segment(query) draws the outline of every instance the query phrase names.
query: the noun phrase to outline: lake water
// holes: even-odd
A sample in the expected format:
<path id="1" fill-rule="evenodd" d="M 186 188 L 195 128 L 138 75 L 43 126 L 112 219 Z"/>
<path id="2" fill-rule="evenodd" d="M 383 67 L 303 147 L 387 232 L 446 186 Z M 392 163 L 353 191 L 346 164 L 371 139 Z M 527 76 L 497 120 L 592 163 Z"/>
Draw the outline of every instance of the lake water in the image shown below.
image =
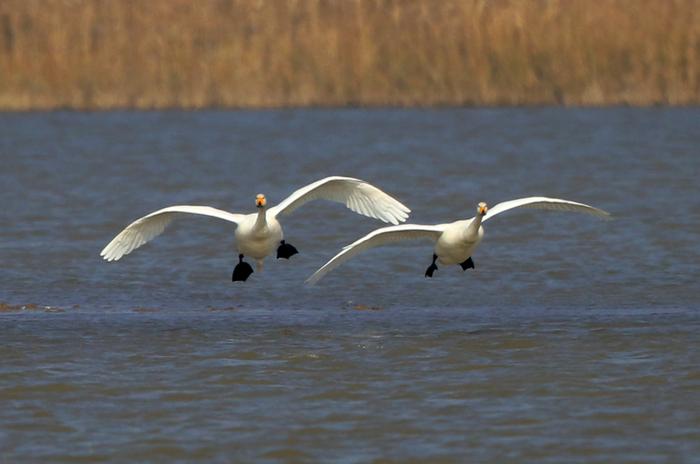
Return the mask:
<path id="1" fill-rule="evenodd" d="M 700 109 L 580 109 L 323 110 L 0 114 L 0 462 L 251 462 L 606 462 L 700 463 Z M 513 211 L 486 223 L 486 236 L 473 257 L 477 269 L 441 266 L 434 279 L 423 278 L 433 247 L 423 241 L 367 251 L 330 274 L 314 288 L 303 281 L 343 246 L 382 224 L 327 202 L 309 203 L 284 220 L 286 239 L 301 251 L 289 261 L 268 259 L 265 270 L 241 284 L 229 281 L 236 258 L 231 224 L 192 217 L 175 222 L 163 235 L 116 263 L 102 262 L 98 252 L 129 222 L 151 211 L 173 204 L 205 204 L 237 212 L 252 212 L 256 193 L 263 192 L 273 205 L 299 187 L 327 175 L 349 175 L 370 181 L 412 207 L 411 223 L 437 223 L 472 217 L 478 201 L 497 202 L 525 196 L 546 195 L 584 202 L 610 211 L 616 219 L 606 222 L 587 215 L 531 210 Z"/>

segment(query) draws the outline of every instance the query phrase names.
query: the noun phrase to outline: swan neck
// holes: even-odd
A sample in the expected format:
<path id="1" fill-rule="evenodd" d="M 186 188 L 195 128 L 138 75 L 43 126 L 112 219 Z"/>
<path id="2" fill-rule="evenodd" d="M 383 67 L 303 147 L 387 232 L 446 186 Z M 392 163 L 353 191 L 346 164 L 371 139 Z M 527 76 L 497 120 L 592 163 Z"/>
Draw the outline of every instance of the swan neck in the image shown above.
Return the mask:
<path id="1" fill-rule="evenodd" d="M 477 213 L 477 214 L 467 227 L 467 230 L 468 234 L 477 234 L 482 222 L 483 216 L 484 215 Z"/>
<path id="2" fill-rule="evenodd" d="M 266 217 L 266 208 L 262 207 L 264 208 L 259 208 L 258 211 L 256 221 L 254 227 L 257 230 L 264 228 L 267 226 Z"/>

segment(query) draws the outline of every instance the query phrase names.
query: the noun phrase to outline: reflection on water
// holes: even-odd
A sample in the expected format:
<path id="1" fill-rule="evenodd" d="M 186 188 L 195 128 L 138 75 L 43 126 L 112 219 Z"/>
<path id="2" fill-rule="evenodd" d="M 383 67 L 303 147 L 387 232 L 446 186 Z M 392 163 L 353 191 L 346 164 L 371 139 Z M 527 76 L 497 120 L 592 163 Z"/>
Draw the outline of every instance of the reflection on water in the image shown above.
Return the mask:
<path id="1" fill-rule="evenodd" d="M 698 109 L 627 109 L 599 110 L 520 109 L 516 110 L 325 110 L 243 112 L 65 113 L 0 115 L 0 181 L 3 203 L 0 213 L 0 402 L 0 454 L 5 461 L 243 460 L 297 461 L 394 459 L 557 462 L 688 462 L 700 453 L 698 327 L 700 199 L 697 195 Z M 411 207 L 413 223 L 437 223 L 471 216 L 477 201 L 497 202 L 522 196 L 550 195 L 586 202 L 613 212 L 614 222 L 574 214 L 528 211 L 500 216 L 486 225 L 486 237 L 474 256 L 475 272 L 442 266 L 433 280 L 422 278 L 433 250 L 425 243 L 371 250 L 340 268 L 312 289 L 302 281 L 341 247 L 381 224 L 351 213 L 338 205 L 312 202 L 285 219 L 285 234 L 301 253 L 290 260 L 267 260 L 265 271 L 238 285 L 229 281 L 235 260 L 231 225 L 197 218 L 176 222 L 165 234 L 117 263 L 102 263 L 98 251 L 123 227 L 138 216 L 171 204 L 205 204 L 245 213 L 259 191 L 273 204 L 301 185 L 334 173 L 370 180 Z"/>

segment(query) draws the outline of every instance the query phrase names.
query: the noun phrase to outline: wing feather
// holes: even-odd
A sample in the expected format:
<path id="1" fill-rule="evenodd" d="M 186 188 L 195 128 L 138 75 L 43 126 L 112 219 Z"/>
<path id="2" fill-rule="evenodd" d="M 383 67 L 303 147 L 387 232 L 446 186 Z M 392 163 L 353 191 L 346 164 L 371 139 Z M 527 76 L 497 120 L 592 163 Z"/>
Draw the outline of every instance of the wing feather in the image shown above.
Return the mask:
<path id="1" fill-rule="evenodd" d="M 348 208 L 356 213 L 394 224 L 399 224 L 407 219 L 410 209 L 392 197 L 376 187 L 359 179 L 344 177 L 335 176 L 322 179 L 297 190 L 279 204 L 269 209 L 273 216 L 288 214 L 310 201 L 317 199 L 324 199 L 345 204 Z"/>
<path id="2" fill-rule="evenodd" d="M 489 209 L 487 214 L 483 217 L 483 222 L 499 214 L 512 209 L 521 207 L 550 210 L 569 211 L 585 213 L 608 219 L 610 218 L 610 213 L 598 208 L 593 207 L 585 204 L 572 201 L 554 198 L 542 197 L 528 197 L 504 202 L 500 203 Z"/>
<path id="3" fill-rule="evenodd" d="M 358 211 L 362 214 L 375 219 L 380 219 L 379 214 L 372 210 L 372 207 L 368 199 L 364 197 L 358 197 L 359 206 Z M 389 210 L 387 207 L 387 214 Z M 382 217 L 386 217 L 384 214 Z"/>
<path id="4" fill-rule="evenodd" d="M 305 282 L 313 285 L 323 278 L 328 273 L 359 253 L 365 250 L 394 242 L 407 240 L 424 239 L 437 240 L 444 229 L 444 225 L 425 225 L 406 224 L 402 225 L 392 226 L 377 229 L 356 241 L 342 248 L 342 250 L 306 280 Z"/>
<path id="5" fill-rule="evenodd" d="M 115 261 L 151 240 L 162 233 L 169 224 L 176 218 L 184 214 L 195 214 L 218 218 L 238 224 L 243 219 L 244 215 L 231 213 L 211 207 L 205 206 L 177 205 L 165 208 L 149 214 L 133 222 L 122 231 L 101 251 L 100 255 L 107 261 Z"/>

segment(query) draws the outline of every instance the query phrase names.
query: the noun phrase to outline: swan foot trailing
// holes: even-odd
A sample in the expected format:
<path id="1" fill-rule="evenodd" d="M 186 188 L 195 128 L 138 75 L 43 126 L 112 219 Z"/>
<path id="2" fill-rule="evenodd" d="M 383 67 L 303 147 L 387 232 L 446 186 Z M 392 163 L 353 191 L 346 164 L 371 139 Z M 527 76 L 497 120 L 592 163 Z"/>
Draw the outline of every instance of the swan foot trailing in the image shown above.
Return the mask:
<path id="1" fill-rule="evenodd" d="M 293 255 L 298 254 L 298 250 L 293 246 L 287 243 L 283 240 L 281 240 L 280 245 L 277 250 L 277 259 L 281 258 L 288 259 Z"/>
<path id="2" fill-rule="evenodd" d="M 471 257 L 464 261 L 465 262 L 460 263 L 460 265 L 465 272 L 468 268 L 475 269 L 475 266 L 473 261 Z"/>
<path id="3" fill-rule="evenodd" d="M 436 262 L 437 258 L 438 258 L 436 254 L 433 254 L 432 263 L 426 270 L 425 275 L 425 277 L 429 277 L 432 278 L 433 276 L 434 271 L 438 269 Z"/>
<path id="4" fill-rule="evenodd" d="M 243 261 L 244 255 L 239 253 L 239 263 L 235 267 L 233 271 L 232 277 L 232 281 L 246 281 L 249 276 L 254 272 L 251 265 Z"/>

